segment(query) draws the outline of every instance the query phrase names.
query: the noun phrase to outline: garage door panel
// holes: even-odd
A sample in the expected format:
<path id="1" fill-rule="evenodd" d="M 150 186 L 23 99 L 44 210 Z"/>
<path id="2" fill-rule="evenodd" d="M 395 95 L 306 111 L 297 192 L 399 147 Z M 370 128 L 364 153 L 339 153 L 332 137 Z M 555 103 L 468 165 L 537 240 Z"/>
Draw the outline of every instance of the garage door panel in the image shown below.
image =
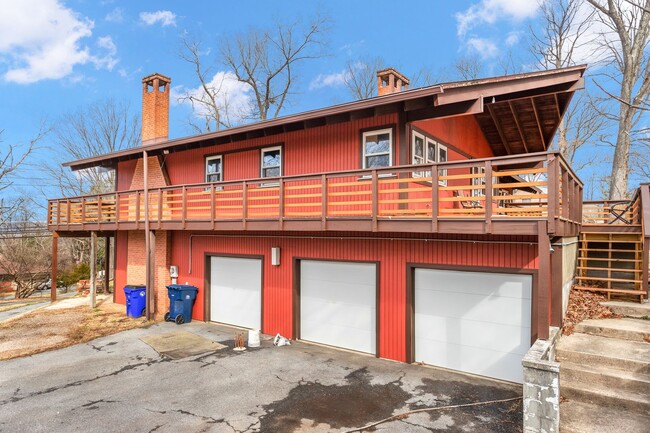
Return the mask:
<path id="1" fill-rule="evenodd" d="M 523 381 L 521 361 L 530 346 L 532 279 L 531 275 L 452 271 L 432 269 L 415 269 L 414 323 L 416 360 L 429 364 L 519 382 Z"/>
<path id="2" fill-rule="evenodd" d="M 439 270 L 429 269 L 416 269 L 415 273 L 419 288 L 455 293 L 459 292 L 479 294 L 485 294 L 486 290 L 499 297 L 509 297 L 531 299 L 531 293 L 523 289 L 529 286 L 530 275 L 458 271 Z M 423 278 L 418 279 L 417 275 L 435 275 L 435 279 Z M 506 276 L 508 280 L 504 280 Z"/>
<path id="3" fill-rule="evenodd" d="M 308 276 L 308 278 L 326 283 L 337 283 L 346 282 L 353 285 L 368 285 L 368 277 L 374 274 L 376 269 L 374 264 L 370 263 L 327 261 L 313 261 L 305 260 L 301 262 L 301 272 Z M 342 275 L 346 279 L 341 279 Z"/>
<path id="4" fill-rule="evenodd" d="M 516 382 L 521 382 L 522 369 L 521 362 L 523 355 L 519 354 L 507 353 L 495 351 L 445 342 L 432 342 L 432 344 L 427 345 L 422 354 L 423 358 L 428 360 L 426 364 L 441 366 L 478 375 L 486 375 L 486 370 L 492 378 L 493 377 Z"/>
<path id="5" fill-rule="evenodd" d="M 308 320 L 335 323 L 357 329 L 361 329 L 367 324 L 371 324 L 375 317 L 375 309 L 369 306 L 363 306 L 334 302 L 326 302 L 314 299 L 305 299 L 301 306 L 301 316 Z"/>
<path id="6" fill-rule="evenodd" d="M 419 317 L 416 323 L 416 329 L 422 333 L 422 339 L 428 341 L 463 341 L 465 345 L 498 351 L 507 352 L 513 351 L 517 353 L 525 354 L 530 340 L 530 328 L 522 328 L 517 326 L 480 322 L 476 322 L 458 319 L 440 318 L 429 318 L 425 320 Z"/>
<path id="7" fill-rule="evenodd" d="M 418 292 L 419 301 L 415 306 L 416 314 L 430 314 L 435 316 L 442 315 L 446 317 L 465 317 L 473 320 L 516 325 L 526 321 L 530 321 L 530 299 L 502 298 L 490 294 L 484 295 L 447 292 L 443 291 L 437 292 L 430 289 Z"/>
<path id="8" fill-rule="evenodd" d="M 376 353 L 376 265 L 367 263 L 315 261 L 303 260 L 300 264 L 300 337 L 306 340 L 368 353 Z"/>
<path id="9" fill-rule="evenodd" d="M 211 290 L 210 301 L 211 315 L 210 320 L 252 329 L 261 329 L 261 291 L 262 263 L 261 259 L 236 258 L 232 257 L 211 257 Z"/>

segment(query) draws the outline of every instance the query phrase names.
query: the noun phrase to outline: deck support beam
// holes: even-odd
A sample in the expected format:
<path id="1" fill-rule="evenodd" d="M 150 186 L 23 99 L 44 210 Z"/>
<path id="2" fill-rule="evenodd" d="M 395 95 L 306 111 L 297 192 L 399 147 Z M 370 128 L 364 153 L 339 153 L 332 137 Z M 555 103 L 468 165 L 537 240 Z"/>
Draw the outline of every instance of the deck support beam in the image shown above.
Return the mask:
<path id="1" fill-rule="evenodd" d="M 145 247 L 145 275 L 146 297 L 146 316 L 147 320 L 153 320 L 155 312 L 154 291 L 154 280 L 153 276 L 154 270 L 154 266 L 152 258 L 152 239 L 156 239 L 152 235 L 150 228 L 149 207 L 149 181 L 148 158 L 148 153 L 145 149 L 143 152 L 143 189 L 144 203 Z"/>
<path id="2" fill-rule="evenodd" d="M 56 301 L 57 297 L 57 282 L 58 260 L 58 242 L 59 236 L 57 232 L 53 232 L 52 243 L 52 262 L 51 277 L 51 281 L 50 298 L 52 303 Z"/>
<path id="3" fill-rule="evenodd" d="M 550 240 L 548 235 L 547 222 L 543 221 L 538 221 L 538 286 L 536 299 L 533 300 L 537 306 L 536 323 L 532 324 L 537 327 L 537 334 L 536 338 L 546 340 L 549 336 L 550 295 L 551 283 L 551 249 Z"/>
<path id="4" fill-rule="evenodd" d="M 96 308 L 96 287 L 97 283 L 96 278 L 97 268 L 97 233 L 93 230 L 90 235 L 90 296 L 90 304 L 91 308 Z"/>
<path id="5" fill-rule="evenodd" d="M 110 259 L 111 257 L 110 237 L 106 236 L 104 239 L 105 242 L 104 247 L 104 270 L 103 289 L 105 294 L 109 293 L 109 281 L 111 261 Z"/>

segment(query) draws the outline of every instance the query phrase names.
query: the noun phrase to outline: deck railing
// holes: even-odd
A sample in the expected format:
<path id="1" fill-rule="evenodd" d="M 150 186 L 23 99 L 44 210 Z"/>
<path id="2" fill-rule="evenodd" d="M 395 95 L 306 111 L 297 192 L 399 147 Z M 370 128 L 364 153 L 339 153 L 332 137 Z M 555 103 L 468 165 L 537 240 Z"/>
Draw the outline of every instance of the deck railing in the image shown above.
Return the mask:
<path id="1" fill-rule="evenodd" d="M 591 201 L 585 201 L 583 205 L 583 219 L 582 221 L 584 225 L 602 225 L 619 226 L 624 225 L 640 227 L 642 219 L 641 197 L 640 192 L 640 188 L 631 200 L 613 200 Z"/>
<path id="2" fill-rule="evenodd" d="M 73 230 L 87 224 L 103 225 L 110 224 L 152 222 L 180 222 L 183 228 L 186 222 L 200 221 L 309 220 L 349 219 L 388 220 L 430 220 L 434 223 L 439 220 L 450 219 L 495 221 L 513 219 L 548 220 L 550 225 L 559 220 L 578 224 L 581 219 L 581 196 L 582 184 L 559 154 L 551 152 L 497 158 L 454 161 L 436 164 L 335 172 L 310 175 L 170 186 L 149 189 L 146 207 L 144 190 L 125 191 L 88 196 L 50 200 L 48 207 L 48 224 L 52 230 Z"/>

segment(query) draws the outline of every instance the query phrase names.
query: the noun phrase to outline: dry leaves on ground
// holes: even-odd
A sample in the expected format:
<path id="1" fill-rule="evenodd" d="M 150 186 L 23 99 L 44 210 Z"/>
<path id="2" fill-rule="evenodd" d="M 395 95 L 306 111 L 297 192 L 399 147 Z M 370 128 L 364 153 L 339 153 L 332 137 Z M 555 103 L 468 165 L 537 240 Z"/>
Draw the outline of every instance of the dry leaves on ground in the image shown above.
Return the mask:
<path id="1" fill-rule="evenodd" d="M 600 302 L 606 301 L 606 297 L 589 291 L 572 289 L 570 293 L 568 305 L 563 328 L 563 335 L 571 335 L 576 324 L 584 320 L 591 319 L 596 319 L 615 318 L 620 316 L 614 313 L 607 307 L 600 304 Z"/>
<path id="2" fill-rule="evenodd" d="M 0 324 L 0 360 L 10 359 L 61 348 L 80 343 L 86 342 L 96 338 L 139 327 L 145 326 L 151 323 L 143 319 L 133 319 L 126 316 L 123 305 L 113 304 L 109 302 L 105 302 L 94 310 L 87 306 L 80 306 L 72 308 L 53 310 L 42 309 L 31 312 L 15 320 Z"/>

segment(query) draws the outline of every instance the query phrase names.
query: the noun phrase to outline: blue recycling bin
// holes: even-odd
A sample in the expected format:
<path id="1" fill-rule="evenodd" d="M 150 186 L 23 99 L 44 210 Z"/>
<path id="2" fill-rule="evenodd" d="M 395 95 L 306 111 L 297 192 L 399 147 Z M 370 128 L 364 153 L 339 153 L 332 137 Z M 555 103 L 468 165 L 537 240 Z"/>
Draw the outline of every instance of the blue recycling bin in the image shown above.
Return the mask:
<path id="1" fill-rule="evenodd" d="M 164 321 L 173 321 L 177 324 L 187 323 L 191 322 L 192 310 L 193 304 L 197 294 L 198 288 L 194 286 L 178 284 L 174 284 L 167 286 L 170 305 L 170 310 L 165 314 Z"/>
<path id="2" fill-rule="evenodd" d="M 144 315 L 146 311 L 146 287 L 138 285 L 126 285 L 124 289 L 126 300 L 126 312 L 128 317 L 138 318 Z"/>

